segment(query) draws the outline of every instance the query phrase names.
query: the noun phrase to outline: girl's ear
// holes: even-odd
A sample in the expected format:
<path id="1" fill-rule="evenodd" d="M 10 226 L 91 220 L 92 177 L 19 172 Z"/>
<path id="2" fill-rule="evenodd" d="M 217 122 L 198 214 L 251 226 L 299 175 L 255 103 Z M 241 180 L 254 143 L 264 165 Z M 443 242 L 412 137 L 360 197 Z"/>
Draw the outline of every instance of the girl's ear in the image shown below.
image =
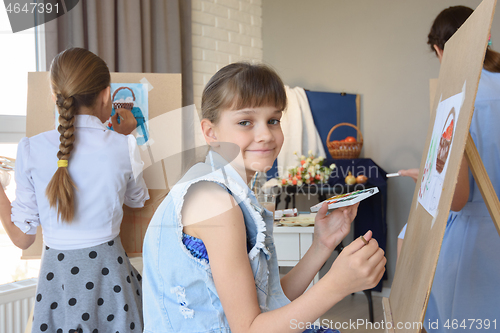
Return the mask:
<path id="1" fill-rule="evenodd" d="M 209 120 L 205 118 L 201 120 L 201 124 L 202 132 L 204 136 L 205 140 L 209 145 L 213 146 L 214 143 L 217 142 L 217 138 L 215 130 L 215 125 Z"/>
<path id="2" fill-rule="evenodd" d="M 433 45 L 435 51 L 438 58 L 440 62 L 442 61 L 443 53 L 444 52 L 439 46 L 435 45 Z"/>
<path id="3" fill-rule="evenodd" d="M 109 86 L 103 90 L 103 94 L 102 99 L 103 104 L 105 105 L 110 102 L 111 97 L 110 92 L 110 86 Z"/>

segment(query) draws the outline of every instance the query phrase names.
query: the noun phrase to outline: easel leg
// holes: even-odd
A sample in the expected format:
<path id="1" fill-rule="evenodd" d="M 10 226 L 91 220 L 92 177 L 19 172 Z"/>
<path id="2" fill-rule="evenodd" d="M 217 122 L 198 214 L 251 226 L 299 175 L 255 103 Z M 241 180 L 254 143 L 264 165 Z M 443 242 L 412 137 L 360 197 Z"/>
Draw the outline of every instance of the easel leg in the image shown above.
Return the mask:
<path id="1" fill-rule="evenodd" d="M 384 321 L 386 325 L 386 333 L 395 333 L 394 326 L 394 324 L 392 316 L 392 312 L 390 306 L 389 298 L 384 297 L 383 299 L 382 297 L 382 302 L 384 314 Z"/>

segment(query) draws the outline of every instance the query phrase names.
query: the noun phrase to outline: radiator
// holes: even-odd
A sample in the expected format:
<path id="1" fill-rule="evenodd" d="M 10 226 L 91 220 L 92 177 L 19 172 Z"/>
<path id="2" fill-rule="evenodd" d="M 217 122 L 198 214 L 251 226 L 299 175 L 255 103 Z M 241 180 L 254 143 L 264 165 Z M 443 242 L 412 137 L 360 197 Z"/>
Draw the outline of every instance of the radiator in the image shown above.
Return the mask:
<path id="1" fill-rule="evenodd" d="M 34 304 L 35 298 L 37 279 L 29 279 L 2 285 L 0 285 L 0 333 L 24 333 L 26 328 L 27 323 Z"/>

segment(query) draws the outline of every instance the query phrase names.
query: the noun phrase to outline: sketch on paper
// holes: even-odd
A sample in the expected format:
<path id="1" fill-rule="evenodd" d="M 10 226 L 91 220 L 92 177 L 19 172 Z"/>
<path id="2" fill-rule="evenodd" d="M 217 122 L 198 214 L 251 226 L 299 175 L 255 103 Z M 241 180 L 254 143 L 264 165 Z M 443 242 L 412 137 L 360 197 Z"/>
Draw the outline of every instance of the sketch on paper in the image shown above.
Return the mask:
<path id="1" fill-rule="evenodd" d="M 418 194 L 418 201 L 433 217 L 437 216 L 439 203 L 442 191 L 448 165 L 448 158 L 453 145 L 453 137 L 455 132 L 457 121 L 465 95 L 465 83 L 462 92 L 440 102 L 438 105 L 431 139 Z"/>

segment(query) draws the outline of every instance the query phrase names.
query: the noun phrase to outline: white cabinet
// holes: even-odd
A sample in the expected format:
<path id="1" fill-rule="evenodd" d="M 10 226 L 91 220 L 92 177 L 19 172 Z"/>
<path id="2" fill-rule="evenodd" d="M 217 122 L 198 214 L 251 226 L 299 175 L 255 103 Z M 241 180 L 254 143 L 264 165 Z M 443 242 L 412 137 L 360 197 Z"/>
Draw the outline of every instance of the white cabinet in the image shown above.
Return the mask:
<path id="1" fill-rule="evenodd" d="M 278 266 L 291 267 L 295 266 L 304 255 L 312 244 L 313 239 L 314 227 L 304 227 L 296 226 L 298 227 L 275 226 L 273 230 L 274 236 L 274 240 L 277 253 Z M 312 283 L 313 284 L 319 280 L 319 276 L 317 273 Z"/>

